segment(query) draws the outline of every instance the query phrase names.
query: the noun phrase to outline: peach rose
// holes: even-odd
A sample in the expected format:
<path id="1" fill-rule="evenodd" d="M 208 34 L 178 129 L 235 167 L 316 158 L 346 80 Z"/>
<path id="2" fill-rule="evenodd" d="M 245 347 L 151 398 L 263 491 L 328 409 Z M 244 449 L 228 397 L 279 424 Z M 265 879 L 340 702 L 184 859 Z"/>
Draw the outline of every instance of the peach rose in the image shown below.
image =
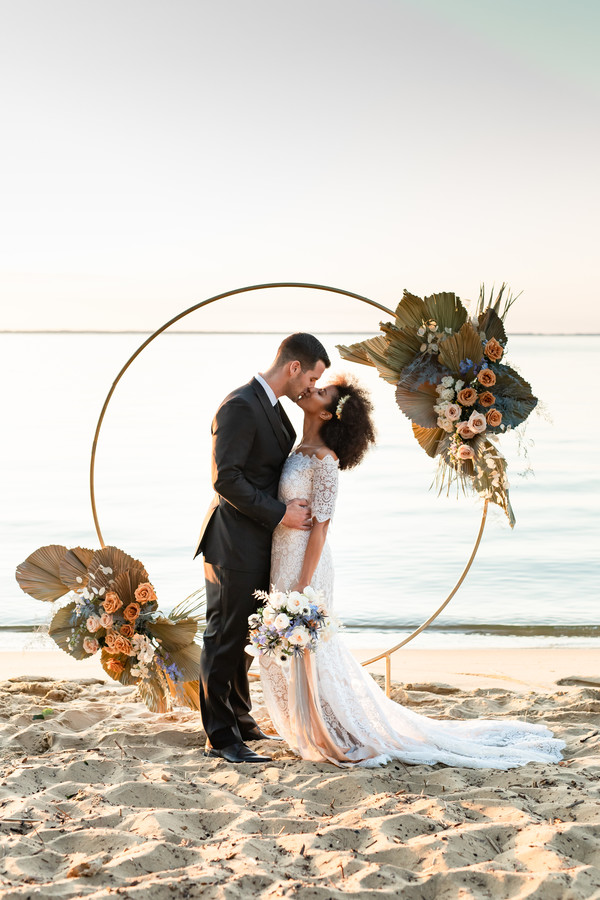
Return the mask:
<path id="1" fill-rule="evenodd" d="M 491 407 L 495 402 L 495 396 L 489 391 L 485 391 L 479 395 L 479 402 L 482 406 L 487 407 Z"/>
<path id="2" fill-rule="evenodd" d="M 142 605 L 149 602 L 154 601 L 157 599 L 153 586 L 149 583 L 143 583 L 136 588 L 134 596 L 136 601 Z"/>
<path id="3" fill-rule="evenodd" d="M 471 429 L 468 422 L 460 422 L 457 427 L 456 430 L 460 437 L 466 440 L 473 438 L 475 436 L 475 432 Z"/>
<path id="4" fill-rule="evenodd" d="M 498 361 L 502 358 L 504 350 L 499 342 L 495 338 L 491 338 L 486 344 L 484 352 L 487 357 L 492 361 Z"/>
<path id="5" fill-rule="evenodd" d="M 102 627 L 100 618 L 96 616 L 91 616 L 87 619 L 86 624 L 87 629 L 90 633 L 94 633 Z"/>
<path id="6" fill-rule="evenodd" d="M 83 648 L 86 653 L 91 654 L 96 653 L 99 649 L 99 642 L 94 638 L 86 637 L 83 642 Z"/>
<path id="7" fill-rule="evenodd" d="M 487 368 L 483 368 L 477 375 L 477 379 L 480 384 L 485 387 L 491 387 L 495 385 L 496 381 L 496 375 L 491 369 Z"/>
<path id="8" fill-rule="evenodd" d="M 115 632 L 111 631 L 106 634 L 105 639 L 105 643 L 108 650 L 112 652 L 116 638 L 117 636 Z"/>
<path id="9" fill-rule="evenodd" d="M 108 672 L 118 677 L 124 670 L 124 665 L 119 660 L 111 659 L 106 662 L 106 668 Z"/>
<path id="10" fill-rule="evenodd" d="M 121 608 L 123 604 L 117 593 L 110 591 L 106 595 L 103 602 L 103 606 L 106 613 L 110 614 L 114 613 Z"/>
<path id="11" fill-rule="evenodd" d="M 474 405 L 477 399 L 477 393 L 474 389 L 470 387 L 463 388 L 458 394 L 457 397 L 458 402 L 463 406 L 470 406 Z"/>
<path id="12" fill-rule="evenodd" d="M 458 449 L 457 456 L 459 460 L 473 460 L 475 455 L 472 447 L 466 444 L 461 444 Z"/>
<path id="13" fill-rule="evenodd" d="M 121 653 L 125 655 L 132 655 L 134 652 L 130 641 L 126 638 L 120 635 L 116 635 L 113 647 L 114 652 Z"/>
<path id="14" fill-rule="evenodd" d="M 130 622 L 134 622 L 138 617 L 140 613 L 140 606 L 137 602 L 132 602 L 124 609 L 123 614 L 124 618 Z"/>
<path id="15" fill-rule="evenodd" d="M 125 623 L 127 624 L 122 625 L 120 629 L 120 633 L 123 637 L 128 638 L 133 637 L 134 632 L 134 628 L 131 624 Z"/>
<path id="16" fill-rule="evenodd" d="M 468 420 L 468 424 L 471 430 L 475 432 L 476 434 L 484 432 L 486 429 L 486 420 L 485 416 L 481 413 L 473 412 Z"/>
<path id="17" fill-rule="evenodd" d="M 100 616 L 100 623 L 103 628 L 108 629 L 112 628 L 113 624 L 113 616 L 105 613 Z"/>
<path id="18" fill-rule="evenodd" d="M 445 416 L 451 421 L 455 421 L 460 419 L 461 411 L 460 407 L 456 403 L 452 403 L 445 409 Z"/>
<path id="19" fill-rule="evenodd" d="M 488 424 L 492 427 L 497 427 L 501 424 L 502 418 L 502 414 L 498 409 L 493 408 L 488 411 L 486 416 L 486 420 Z"/>

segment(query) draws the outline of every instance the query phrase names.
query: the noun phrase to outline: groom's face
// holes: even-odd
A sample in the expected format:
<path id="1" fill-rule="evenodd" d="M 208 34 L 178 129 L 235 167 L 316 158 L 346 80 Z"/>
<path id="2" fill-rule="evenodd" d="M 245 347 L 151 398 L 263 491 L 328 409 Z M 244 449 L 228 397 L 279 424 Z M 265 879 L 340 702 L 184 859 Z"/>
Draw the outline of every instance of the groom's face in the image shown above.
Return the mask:
<path id="1" fill-rule="evenodd" d="M 319 360 L 314 369 L 303 371 L 300 363 L 296 361 L 289 363 L 289 377 L 285 392 L 284 392 L 287 397 L 294 401 L 309 388 L 314 387 L 316 383 L 322 375 L 326 368 L 324 362 Z"/>

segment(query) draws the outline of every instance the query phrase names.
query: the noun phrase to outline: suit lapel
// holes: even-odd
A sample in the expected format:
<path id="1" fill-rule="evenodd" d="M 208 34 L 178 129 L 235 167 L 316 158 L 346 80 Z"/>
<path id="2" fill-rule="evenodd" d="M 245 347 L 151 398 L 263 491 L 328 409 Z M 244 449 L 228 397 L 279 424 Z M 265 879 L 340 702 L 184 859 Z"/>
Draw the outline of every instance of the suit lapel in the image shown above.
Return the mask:
<path id="1" fill-rule="evenodd" d="M 286 455 L 289 453 L 290 445 L 288 438 L 284 433 L 281 422 L 277 413 L 259 382 L 253 377 L 251 384 L 273 430 L 281 448 Z M 290 435 L 294 435 L 295 433 L 284 411 L 282 409 L 285 424 L 289 431 Z"/>

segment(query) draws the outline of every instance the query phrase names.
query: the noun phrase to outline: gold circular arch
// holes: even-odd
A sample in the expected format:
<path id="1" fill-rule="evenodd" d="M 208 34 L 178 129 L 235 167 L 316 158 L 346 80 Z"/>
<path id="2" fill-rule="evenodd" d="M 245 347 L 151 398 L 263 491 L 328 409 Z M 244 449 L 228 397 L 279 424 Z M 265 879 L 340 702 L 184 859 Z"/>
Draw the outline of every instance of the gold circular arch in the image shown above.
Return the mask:
<path id="1" fill-rule="evenodd" d="M 283 288 L 295 288 L 325 291 L 348 297 L 373 306 L 395 318 L 395 313 L 387 307 L 362 295 L 339 288 L 320 284 L 297 282 L 277 282 L 246 286 L 221 293 L 195 304 L 172 318 L 150 335 L 129 358 L 118 373 L 104 401 L 96 427 L 91 451 L 90 470 L 90 496 L 95 529 L 102 548 L 106 547 L 100 527 L 95 498 L 95 463 L 98 440 L 106 412 L 117 385 L 129 367 L 147 346 L 172 325 L 193 312 L 214 302 L 236 295 L 264 289 Z M 385 658 L 385 674 L 386 694 L 390 695 L 391 675 L 391 655 L 411 641 L 431 624 L 444 609 L 458 590 L 465 578 L 472 564 L 480 544 L 487 516 L 488 501 L 486 499 L 479 530 L 473 550 L 465 568 L 456 584 L 444 602 L 427 620 L 406 638 L 386 651 L 363 662 L 363 667 Z"/>

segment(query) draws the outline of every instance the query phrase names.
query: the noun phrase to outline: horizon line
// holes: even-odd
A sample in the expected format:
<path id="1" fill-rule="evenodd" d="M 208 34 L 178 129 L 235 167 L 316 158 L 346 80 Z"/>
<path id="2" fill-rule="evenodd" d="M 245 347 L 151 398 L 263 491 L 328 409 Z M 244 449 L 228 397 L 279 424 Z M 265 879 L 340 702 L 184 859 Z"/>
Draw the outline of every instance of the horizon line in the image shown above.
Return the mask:
<path id="1" fill-rule="evenodd" d="M 151 330 L 124 329 L 120 330 L 98 329 L 0 329 L 0 334 L 107 334 L 111 335 L 124 334 L 150 335 L 156 333 Z M 173 335 L 181 335 L 192 334 L 197 335 L 238 334 L 270 334 L 277 335 L 290 333 L 286 330 L 226 330 L 165 330 L 164 334 Z M 540 332 L 529 331 L 521 332 L 511 331 L 510 336 L 562 336 L 579 337 L 600 336 L 600 332 Z M 363 335 L 364 331 L 336 329 L 324 331 L 319 329 L 316 333 L 332 335 L 340 334 Z"/>

